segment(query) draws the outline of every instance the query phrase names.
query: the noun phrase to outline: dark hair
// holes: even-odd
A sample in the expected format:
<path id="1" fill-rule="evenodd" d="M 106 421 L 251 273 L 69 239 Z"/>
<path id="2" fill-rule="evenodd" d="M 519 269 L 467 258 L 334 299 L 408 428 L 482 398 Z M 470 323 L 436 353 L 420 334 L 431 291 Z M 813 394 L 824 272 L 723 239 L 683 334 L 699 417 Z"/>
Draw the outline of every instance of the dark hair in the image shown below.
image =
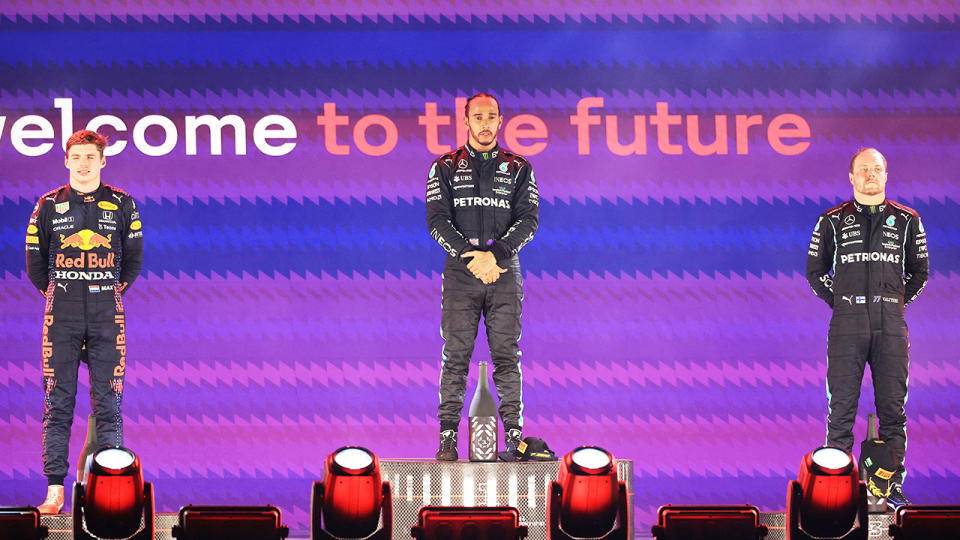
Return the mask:
<path id="1" fill-rule="evenodd" d="M 88 130 L 80 130 L 71 135 L 66 144 L 66 152 L 69 153 L 70 148 L 75 145 L 92 144 L 96 145 L 96 146 L 102 159 L 104 150 L 107 145 L 107 141 L 105 137 L 96 132 Z"/>
<path id="2" fill-rule="evenodd" d="M 490 94 L 481 92 L 469 97 L 465 105 L 464 112 L 465 117 L 469 117 L 469 107 L 472 100 L 482 97 L 486 97 L 494 100 L 497 105 L 498 114 L 500 114 L 501 110 L 499 102 L 497 98 Z"/>
<path id="3" fill-rule="evenodd" d="M 871 147 L 866 147 L 858 149 L 851 159 L 850 164 L 850 173 L 852 174 L 854 171 L 854 163 L 857 157 L 862 154 L 869 151 L 874 151 L 881 155 L 885 172 L 887 168 L 887 162 L 885 156 L 875 148 Z"/>

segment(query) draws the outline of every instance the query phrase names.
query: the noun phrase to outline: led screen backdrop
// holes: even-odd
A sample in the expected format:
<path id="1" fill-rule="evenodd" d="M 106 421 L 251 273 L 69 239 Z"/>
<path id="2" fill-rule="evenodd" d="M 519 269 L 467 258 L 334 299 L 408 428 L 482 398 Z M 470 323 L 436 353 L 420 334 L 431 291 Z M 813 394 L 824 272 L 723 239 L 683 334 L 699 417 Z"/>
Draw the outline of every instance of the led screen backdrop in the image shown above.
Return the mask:
<path id="1" fill-rule="evenodd" d="M 559 453 L 593 442 L 635 462 L 637 528 L 646 531 L 659 505 L 669 503 L 750 503 L 782 510 L 786 483 L 796 475 L 802 454 L 824 441 L 827 310 L 802 277 L 810 233 L 820 212 L 851 196 L 845 169 L 855 148 L 876 145 L 889 159 L 888 195 L 920 212 L 930 241 L 931 282 L 908 312 L 912 343 L 909 403 L 909 494 L 917 503 L 957 503 L 960 487 L 954 453 L 960 439 L 958 277 L 960 18 L 930 2 L 903 9 L 866 1 L 849 13 L 839 2 L 798 3 L 787 12 L 739 11 L 730 3 L 644 9 L 579 3 L 355 3 L 195 3 L 120 2 L 98 6 L 3 2 L 0 18 L 0 277 L 0 505 L 38 504 L 43 492 L 39 429 L 42 407 L 40 343 L 42 299 L 25 278 L 22 238 L 37 196 L 66 181 L 61 142 L 71 131 L 93 124 L 112 138 L 103 179 L 135 195 L 145 224 L 145 271 L 127 295 L 129 358 L 124 408 L 127 444 L 140 454 L 163 512 L 188 503 L 276 503 L 294 528 L 306 529 L 310 482 L 321 477 L 323 457 L 343 443 L 365 445 L 384 457 L 431 457 L 436 449 L 440 278 L 444 254 L 425 229 L 424 186 L 432 157 L 459 143 L 462 99 L 480 90 L 500 95 L 506 120 L 501 143 L 530 157 L 541 191 L 541 230 L 521 254 L 526 291 L 522 337 L 526 434 L 543 437 Z M 874 394 L 866 383 L 856 432 L 862 437 Z M 86 429 L 77 422 L 70 454 L 74 464 Z M 82 373 L 77 416 L 89 412 Z M 474 361 L 487 358 L 482 330 Z"/>

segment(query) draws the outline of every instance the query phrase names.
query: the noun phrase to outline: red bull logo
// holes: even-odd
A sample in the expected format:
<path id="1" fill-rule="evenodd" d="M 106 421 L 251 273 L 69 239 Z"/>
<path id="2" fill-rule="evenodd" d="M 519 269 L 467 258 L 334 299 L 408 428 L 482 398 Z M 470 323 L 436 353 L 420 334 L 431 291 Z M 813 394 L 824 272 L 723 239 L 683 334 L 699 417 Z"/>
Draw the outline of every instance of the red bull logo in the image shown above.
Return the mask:
<path id="1" fill-rule="evenodd" d="M 49 362 L 53 352 L 53 347 L 52 343 L 49 339 L 49 330 L 53 323 L 54 319 L 53 315 L 45 315 L 44 319 L 42 335 L 42 369 L 44 377 L 53 377 L 55 373 Z"/>
<path id="2" fill-rule="evenodd" d="M 95 232 L 88 229 L 84 229 L 68 236 L 60 235 L 61 249 L 68 247 L 72 247 L 87 251 L 99 247 L 111 248 L 112 234 L 109 234 L 105 237 Z"/>
<path id="3" fill-rule="evenodd" d="M 111 252 L 105 256 L 92 253 L 81 254 L 76 257 L 68 257 L 62 253 L 58 253 L 55 258 L 55 268 L 98 269 L 114 268 L 115 264 L 115 253 Z"/>
<path id="4" fill-rule="evenodd" d="M 125 319 L 123 314 L 115 314 L 115 322 L 119 327 L 119 332 L 116 339 L 116 345 L 115 349 L 120 353 L 119 365 L 115 366 L 113 373 L 113 377 L 123 377 L 125 372 L 125 358 L 126 354 L 125 335 Z"/>

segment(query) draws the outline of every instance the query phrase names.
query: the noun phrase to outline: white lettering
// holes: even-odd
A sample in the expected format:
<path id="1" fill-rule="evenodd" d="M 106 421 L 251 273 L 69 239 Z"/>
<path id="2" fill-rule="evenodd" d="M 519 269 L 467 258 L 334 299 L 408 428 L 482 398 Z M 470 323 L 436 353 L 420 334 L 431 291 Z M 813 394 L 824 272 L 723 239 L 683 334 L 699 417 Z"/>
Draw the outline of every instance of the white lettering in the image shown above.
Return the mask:
<path id="1" fill-rule="evenodd" d="M 54 98 L 54 108 L 61 110 L 61 137 L 62 143 L 61 147 L 65 152 L 67 142 L 70 136 L 73 132 L 72 103 L 72 98 Z"/>
<path id="2" fill-rule="evenodd" d="M 510 205 L 509 201 L 487 197 L 462 197 L 454 199 L 454 207 L 463 207 L 480 206 L 510 209 Z"/>
<path id="3" fill-rule="evenodd" d="M 869 253 L 863 252 L 858 253 L 844 254 L 840 256 L 840 262 L 843 264 L 865 262 L 886 262 L 898 264 L 900 263 L 900 254 L 893 254 L 877 252 L 871 252 Z"/>
<path id="4" fill-rule="evenodd" d="M 176 145 L 178 136 L 176 128 L 173 122 L 169 119 L 160 115 L 148 115 L 139 120 L 134 126 L 133 135 L 135 146 L 144 154 L 148 156 L 159 157 L 170 153 Z M 155 146 L 148 143 L 145 138 L 145 133 L 148 128 L 155 125 L 161 127 L 165 133 L 163 142 L 159 145 Z"/>
<path id="5" fill-rule="evenodd" d="M 38 115 L 28 115 L 20 118 L 15 121 L 11 128 L 11 143 L 16 150 L 23 155 L 31 157 L 40 156 L 50 151 L 53 146 L 53 142 L 47 142 L 32 146 L 25 143 L 25 140 L 32 139 L 49 139 L 54 137 L 54 132 L 52 124 L 46 119 Z M 28 125 L 37 127 L 39 129 L 27 129 Z"/>
<path id="6" fill-rule="evenodd" d="M 212 115 L 204 115 L 199 117 L 193 116 L 185 116 L 185 123 L 186 155 L 197 155 L 197 129 L 201 126 L 207 126 L 210 131 L 210 155 L 222 155 L 222 130 L 225 125 L 229 125 L 234 129 L 235 147 L 235 155 L 246 155 L 246 148 L 245 125 L 243 119 L 236 115 L 227 115 L 220 119 Z"/>
<path id="7" fill-rule="evenodd" d="M 119 117 L 112 115 L 101 115 L 93 118 L 87 124 L 86 129 L 93 131 L 98 131 L 103 126 L 109 126 L 120 132 L 125 132 L 127 129 L 125 124 Z M 113 156 L 118 154 L 127 146 L 127 141 L 123 140 L 117 140 L 106 147 L 104 151 L 104 156 Z"/>
<path id="8" fill-rule="evenodd" d="M 296 128 L 291 120 L 281 115 L 268 115 L 259 120 L 254 126 L 253 135 L 255 146 L 264 154 L 270 156 L 282 156 L 291 152 L 296 146 L 296 142 L 288 142 L 277 145 L 271 145 L 268 139 L 294 139 L 297 137 Z M 280 128 L 278 129 L 273 127 L 274 125 Z"/>
<path id="9" fill-rule="evenodd" d="M 107 280 L 114 280 L 113 272 L 108 272 L 95 271 L 91 272 L 68 270 L 56 270 L 54 274 L 55 279 L 96 281 Z"/>

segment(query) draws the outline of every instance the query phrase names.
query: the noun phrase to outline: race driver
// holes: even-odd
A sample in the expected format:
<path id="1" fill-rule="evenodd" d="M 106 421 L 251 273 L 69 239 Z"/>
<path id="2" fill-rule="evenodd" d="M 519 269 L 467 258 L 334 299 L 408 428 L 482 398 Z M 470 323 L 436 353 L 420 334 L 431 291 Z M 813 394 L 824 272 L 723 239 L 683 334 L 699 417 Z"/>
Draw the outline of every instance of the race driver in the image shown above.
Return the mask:
<path id="1" fill-rule="evenodd" d="M 908 361 L 908 341 L 904 307 L 918 297 L 928 279 L 928 257 L 925 230 L 915 210 L 885 198 L 887 167 L 886 158 L 875 148 L 858 150 L 851 160 L 849 176 L 855 198 L 823 213 L 818 220 L 809 246 L 806 276 L 814 292 L 833 309 L 829 327 L 827 381 L 829 405 L 827 444 L 851 451 L 854 443 L 853 429 L 865 365 L 870 364 L 879 426 L 879 437 L 893 452 L 899 467 L 889 472 L 888 493 L 874 494 L 886 497 L 888 506 L 895 508 L 909 503 L 902 490 L 906 436 L 904 405 L 907 393 Z"/>
<path id="2" fill-rule="evenodd" d="M 519 342 L 521 330 L 522 279 L 517 253 L 533 238 L 538 226 L 539 195 L 533 172 L 527 159 L 498 147 L 497 136 L 503 121 L 499 104 L 493 95 L 483 93 L 472 96 L 466 103 L 464 120 L 468 134 L 467 144 L 436 159 L 430 169 L 426 189 L 427 224 L 431 235 L 448 254 L 443 272 L 441 332 L 444 341 L 439 391 L 440 446 L 436 454 L 437 461 L 457 461 L 457 433 L 462 411 L 470 360 L 481 314 L 484 319 L 494 371 L 493 376 L 499 399 L 499 414 L 504 427 L 506 450 L 500 453 L 501 458 L 510 460 L 522 438 L 522 384 Z"/>
<path id="3" fill-rule="evenodd" d="M 126 364 L 125 313 L 121 297 L 140 272 L 142 259 L 142 227 L 134 200 L 125 192 L 101 182 L 101 170 L 105 165 L 104 150 L 108 142 L 96 132 L 84 130 L 73 134 L 66 143 L 65 165 L 69 172 L 69 183 L 42 196 L 32 212 L 26 235 L 26 264 L 28 277 L 46 299 L 42 331 L 42 363 L 45 398 L 42 420 L 42 437 L 44 473 L 48 480 L 47 498 L 39 508 L 41 514 L 56 514 L 63 508 L 64 482 L 68 472 L 68 446 L 72 424 L 81 351 L 85 352 L 90 381 L 92 411 L 96 415 L 97 446 L 121 446 L 123 442 L 123 424 L 120 410 Z"/>

